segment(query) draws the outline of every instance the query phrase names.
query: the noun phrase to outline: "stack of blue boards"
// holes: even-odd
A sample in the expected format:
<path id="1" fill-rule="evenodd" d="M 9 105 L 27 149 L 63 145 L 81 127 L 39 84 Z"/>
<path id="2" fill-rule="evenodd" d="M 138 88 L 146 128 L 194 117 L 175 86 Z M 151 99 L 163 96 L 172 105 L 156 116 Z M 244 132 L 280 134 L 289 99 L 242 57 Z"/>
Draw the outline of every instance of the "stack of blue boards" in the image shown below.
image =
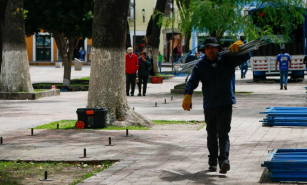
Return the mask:
<path id="1" fill-rule="evenodd" d="M 260 165 L 263 167 L 267 167 L 269 172 L 271 172 L 271 173 L 270 177 L 272 181 L 291 181 L 298 182 L 307 181 L 307 149 L 276 149 L 274 150 L 269 152 L 269 154 L 265 160 L 263 164 Z"/>
<path id="2" fill-rule="evenodd" d="M 267 107 L 268 110 L 265 112 L 260 112 L 260 114 L 267 114 L 266 118 L 265 118 L 259 122 L 263 122 L 263 126 L 307 126 L 307 107 Z"/>

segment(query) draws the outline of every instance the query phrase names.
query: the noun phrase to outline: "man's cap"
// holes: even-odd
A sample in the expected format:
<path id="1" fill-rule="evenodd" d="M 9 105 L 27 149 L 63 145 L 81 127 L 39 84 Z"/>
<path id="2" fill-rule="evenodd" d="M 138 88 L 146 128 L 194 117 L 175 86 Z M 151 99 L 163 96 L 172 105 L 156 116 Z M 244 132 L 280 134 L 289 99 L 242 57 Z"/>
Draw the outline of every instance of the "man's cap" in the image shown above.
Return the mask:
<path id="1" fill-rule="evenodd" d="M 133 48 L 132 47 L 128 47 L 127 49 L 127 53 L 132 53 L 133 52 Z"/>
<path id="2" fill-rule="evenodd" d="M 214 47 L 218 47 L 217 46 L 221 47 L 219 43 L 217 41 L 215 37 L 208 37 L 210 38 L 206 38 L 204 44 L 204 48 L 208 45 L 210 45 Z"/>

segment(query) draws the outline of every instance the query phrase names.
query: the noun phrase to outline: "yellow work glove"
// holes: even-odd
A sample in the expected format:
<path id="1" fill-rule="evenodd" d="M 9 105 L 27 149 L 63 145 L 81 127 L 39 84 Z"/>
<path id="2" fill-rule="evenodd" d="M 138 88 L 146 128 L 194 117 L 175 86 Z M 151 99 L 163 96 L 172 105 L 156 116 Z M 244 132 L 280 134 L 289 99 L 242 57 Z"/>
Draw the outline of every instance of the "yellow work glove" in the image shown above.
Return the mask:
<path id="1" fill-rule="evenodd" d="M 182 108 L 185 110 L 190 111 L 191 108 L 192 110 L 192 96 L 188 94 L 187 93 L 184 97 L 183 103 L 182 104 Z"/>
<path id="2" fill-rule="evenodd" d="M 244 43 L 240 40 L 237 41 L 230 46 L 229 49 L 230 51 L 234 52 L 238 52 L 239 50 L 239 46 L 243 45 Z"/>

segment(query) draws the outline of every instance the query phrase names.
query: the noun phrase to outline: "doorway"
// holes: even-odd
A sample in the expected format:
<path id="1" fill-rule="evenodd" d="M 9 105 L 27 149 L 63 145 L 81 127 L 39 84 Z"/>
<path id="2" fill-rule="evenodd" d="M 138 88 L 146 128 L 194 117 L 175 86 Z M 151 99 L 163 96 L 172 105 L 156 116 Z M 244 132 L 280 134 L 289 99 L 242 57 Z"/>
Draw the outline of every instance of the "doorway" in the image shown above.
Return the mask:
<path id="1" fill-rule="evenodd" d="M 36 35 L 36 60 L 39 61 L 51 61 L 51 36 L 49 35 Z"/>

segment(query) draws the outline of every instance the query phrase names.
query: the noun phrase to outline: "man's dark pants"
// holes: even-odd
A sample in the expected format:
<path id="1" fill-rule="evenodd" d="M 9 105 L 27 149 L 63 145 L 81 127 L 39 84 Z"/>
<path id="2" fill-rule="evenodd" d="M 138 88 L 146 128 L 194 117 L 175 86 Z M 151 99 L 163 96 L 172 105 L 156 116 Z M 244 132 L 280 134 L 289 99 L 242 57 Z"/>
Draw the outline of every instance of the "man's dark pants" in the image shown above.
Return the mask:
<path id="1" fill-rule="evenodd" d="M 206 128 L 207 132 L 207 146 L 210 154 L 209 157 L 209 165 L 217 166 L 217 161 L 218 160 L 220 165 L 224 160 L 228 160 L 229 156 L 230 143 L 229 138 L 229 133 L 231 128 L 232 108 L 232 104 L 213 108 L 204 109 L 205 119 L 207 126 Z M 220 151 L 220 155 L 218 155 L 218 147 Z"/>
<path id="2" fill-rule="evenodd" d="M 135 85 L 136 79 L 136 74 L 130 74 L 126 73 L 126 94 L 129 95 L 130 85 L 131 83 L 131 95 L 134 95 L 135 87 L 136 83 Z"/>
<path id="3" fill-rule="evenodd" d="M 149 76 L 139 76 L 138 86 L 139 92 L 140 95 L 141 93 L 142 85 L 143 83 L 143 95 L 146 94 L 147 85 L 148 77 Z"/>

